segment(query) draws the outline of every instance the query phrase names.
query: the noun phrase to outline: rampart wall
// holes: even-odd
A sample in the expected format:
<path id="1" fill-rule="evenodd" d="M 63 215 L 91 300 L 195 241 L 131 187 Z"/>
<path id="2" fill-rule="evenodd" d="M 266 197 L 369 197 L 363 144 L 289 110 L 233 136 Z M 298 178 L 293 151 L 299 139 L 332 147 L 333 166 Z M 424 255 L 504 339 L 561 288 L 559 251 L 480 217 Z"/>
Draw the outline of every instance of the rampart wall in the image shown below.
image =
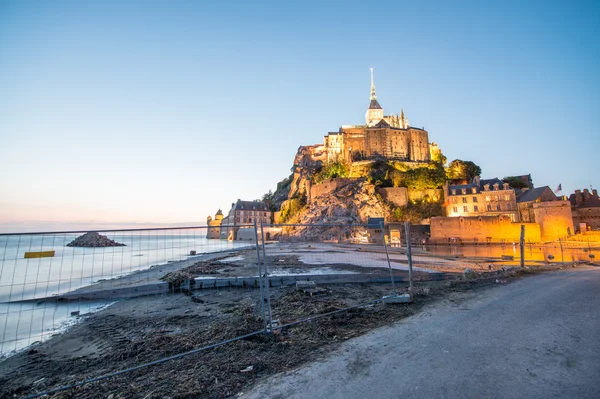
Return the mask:
<path id="1" fill-rule="evenodd" d="M 333 178 L 325 181 L 319 184 L 312 184 L 308 193 L 308 200 L 310 203 L 313 199 L 323 195 L 328 194 L 336 190 L 349 184 L 356 182 L 364 178 Z"/>
<path id="2" fill-rule="evenodd" d="M 475 242 L 483 243 L 490 242 L 494 243 L 505 242 L 519 242 L 520 236 L 521 225 L 525 225 L 525 242 L 541 242 L 541 232 L 540 225 L 536 223 L 512 223 L 509 217 L 505 216 L 480 216 L 478 217 L 435 217 L 431 218 L 431 234 L 430 241 L 438 243 L 446 243 L 453 240 L 470 243 Z"/>
<path id="3" fill-rule="evenodd" d="M 536 222 L 540 225 L 541 231 L 541 239 L 544 241 L 555 241 L 559 239 L 563 239 L 575 233 L 570 203 L 567 201 L 552 201 L 548 202 L 533 203 L 533 211 Z"/>
<path id="4" fill-rule="evenodd" d="M 443 196 L 443 189 L 424 189 L 420 190 L 414 189 L 408 189 L 405 187 L 387 187 L 385 188 L 378 188 L 377 191 L 384 199 L 393 204 L 400 207 L 402 206 L 406 206 L 409 200 L 413 201 L 420 200 L 426 197 L 426 196 L 435 201 L 440 200 Z"/>

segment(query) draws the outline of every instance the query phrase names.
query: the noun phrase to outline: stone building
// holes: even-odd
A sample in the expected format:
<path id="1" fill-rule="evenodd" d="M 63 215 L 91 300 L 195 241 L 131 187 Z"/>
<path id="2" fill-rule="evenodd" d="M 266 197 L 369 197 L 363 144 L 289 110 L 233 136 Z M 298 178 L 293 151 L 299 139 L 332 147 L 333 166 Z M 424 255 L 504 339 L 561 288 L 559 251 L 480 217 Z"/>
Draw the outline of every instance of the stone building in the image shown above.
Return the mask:
<path id="1" fill-rule="evenodd" d="M 371 68 L 371 87 L 369 107 L 366 112 L 364 125 L 342 125 L 337 132 L 331 132 L 324 136 L 324 145 L 309 146 L 314 159 L 319 158 L 325 161 L 333 161 L 340 160 L 351 162 L 382 158 L 399 160 L 405 162 L 427 162 L 431 160 L 432 154 L 438 153 L 439 149 L 435 143 L 429 143 L 428 132 L 420 128 L 412 127 L 403 110 L 399 114 L 386 116 L 382 107 L 378 102 L 373 77 L 373 71 Z"/>
<path id="2" fill-rule="evenodd" d="M 237 233 L 240 228 L 243 228 L 253 226 L 256 221 L 257 225 L 261 223 L 268 224 L 272 223 L 273 214 L 265 203 L 261 201 L 245 201 L 238 199 L 236 203 L 232 203 L 232 206 L 227 216 L 223 218 L 221 226 L 220 238 L 224 239 L 233 240 L 237 239 Z"/>
<path id="3" fill-rule="evenodd" d="M 207 234 L 206 238 L 211 239 L 216 239 L 220 238 L 221 232 L 221 226 L 224 216 L 220 208 L 215 215 L 214 221 L 211 216 L 207 216 Z"/>
<path id="4" fill-rule="evenodd" d="M 589 230 L 600 230 L 600 199 L 597 190 L 593 189 L 591 193 L 588 189 L 584 189 L 583 192 L 580 190 L 575 190 L 574 194 L 570 194 L 569 201 L 571 205 L 574 226 L 577 231 L 582 232 Z"/>
<path id="5" fill-rule="evenodd" d="M 548 186 L 538 187 L 538 188 L 522 190 L 517 199 L 517 205 L 519 210 L 519 214 L 522 222 L 536 223 L 540 224 L 541 236 L 542 241 L 553 241 L 564 238 L 574 234 L 573 216 L 571 210 L 571 204 L 567 201 L 559 199 Z"/>
<path id="6" fill-rule="evenodd" d="M 519 216 L 517 207 L 515 190 L 509 187 L 508 183 L 504 183 L 498 178 L 482 180 L 477 176 L 471 184 L 449 186 L 447 194 L 446 213 L 448 217 L 483 216 L 504 216 L 513 222 L 519 221 Z"/>

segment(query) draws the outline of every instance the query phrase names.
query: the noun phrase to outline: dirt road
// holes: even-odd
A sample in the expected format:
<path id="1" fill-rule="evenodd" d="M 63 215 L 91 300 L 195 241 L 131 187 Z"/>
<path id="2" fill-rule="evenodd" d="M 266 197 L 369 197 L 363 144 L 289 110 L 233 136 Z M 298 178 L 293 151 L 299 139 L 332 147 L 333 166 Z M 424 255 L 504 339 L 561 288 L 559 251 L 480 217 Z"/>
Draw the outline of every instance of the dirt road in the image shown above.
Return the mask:
<path id="1" fill-rule="evenodd" d="M 294 371 L 268 378 L 241 397 L 250 398 L 297 398 L 316 397 L 339 398 L 394 398 L 401 397 L 424 398 L 600 398 L 600 386 L 597 382 L 600 371 L 600 268 L 566 270 L 520 279 L 512 283 L 478 292 L 466 292 L 460 300 L 446 300 L 392 326 L 379 329 L 369 334 L 346 342 L 332 355 Z"/>

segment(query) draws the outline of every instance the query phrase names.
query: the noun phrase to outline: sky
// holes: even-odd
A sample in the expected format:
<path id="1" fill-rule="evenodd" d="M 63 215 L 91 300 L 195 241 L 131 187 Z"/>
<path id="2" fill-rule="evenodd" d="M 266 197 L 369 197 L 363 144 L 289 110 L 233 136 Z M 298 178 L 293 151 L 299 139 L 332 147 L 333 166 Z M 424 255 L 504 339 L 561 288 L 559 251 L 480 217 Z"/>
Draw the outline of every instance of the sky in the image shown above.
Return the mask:
<path id="1" fill-rule="evenodd" d="M 481 166 L 485 178 L 531 173 L 535 186 L 563 187 L 562 194 L 600 185 L 600 73 L 600 1 L 418 1 L 339 2 L 123 1 L 0 1 L 0 230 L 97 225 L 200 225 L 220 208 L 226 212 L 237 199 L 257 199 L 289 175 L 298 146 L 322 143 L 323 136 L 345 124 L 362 124 L 369 103 L 370 67 L 374 68 L 378 99 L 386 114 L 404 112 L 413 126 L 424 127 L 449 159 L 470 160 Z"/>

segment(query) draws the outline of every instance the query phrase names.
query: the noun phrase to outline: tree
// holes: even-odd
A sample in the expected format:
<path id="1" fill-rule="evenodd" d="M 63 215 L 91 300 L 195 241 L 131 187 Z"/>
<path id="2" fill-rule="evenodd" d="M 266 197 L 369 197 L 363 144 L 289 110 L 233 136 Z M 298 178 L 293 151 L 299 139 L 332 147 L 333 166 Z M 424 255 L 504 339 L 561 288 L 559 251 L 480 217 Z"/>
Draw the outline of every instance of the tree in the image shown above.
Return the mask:
<path id="1" fill-rule="evenodd" d="M 325 164 L 319 172 L 314 175 L 313 180 L 317 184 L 329 179 L 340 177 L 348 177 L 350 174 L 350 167 L 347 162 L 341 161 L 336 161 Z"/>
<path id="2" fill-rule="evenodd" d="M 519 177 L 515 176 L 507 176 L 502 179 L 503 183 L 508 183 L 511 188 L 516 189 L 522 189 L 528 187 L 528 184 Z"/>
<path id="3" fill-rule="evenodd" d="M 443 155 L 444 154 L 440 151 L 433 153 L 432 160 L 430 160 L 434 163 L 438 164 L 445 165 L 447 161 L 447 157 Z"/>
<path id="4" fill-rule="evenodd" d="M 476 176 L 480 176 L 482 172 L 480 167 L 471 161 L 465 161 L 458 159 L 454 159 L 449 165 L 447 169 L 447 175 L 448 179 L 455 180 L 466 180 L 469 182 Z"/>

